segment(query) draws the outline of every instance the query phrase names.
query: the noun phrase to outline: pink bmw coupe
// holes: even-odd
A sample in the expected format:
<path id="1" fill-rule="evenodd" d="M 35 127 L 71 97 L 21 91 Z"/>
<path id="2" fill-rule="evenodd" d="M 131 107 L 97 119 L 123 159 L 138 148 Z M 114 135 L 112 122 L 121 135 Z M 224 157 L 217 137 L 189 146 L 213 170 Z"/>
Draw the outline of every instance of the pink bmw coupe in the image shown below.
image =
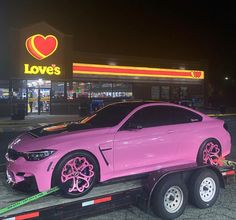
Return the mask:
<path id="1" fill-rule="evenodd" d="M 199 164 L 215 164 L 218 157 L 229 155 L 231 147 L 231 139 L 224 121 L 209 117 L 201 113 L 185 107 L 168 103 L 154 102 L 122 102 L 109 105 L 96 112 L 92 115 L 80 121 L 60 123 L 34 129 L 18 137 L 10 144 L 6 155 L 7 163 L 7 175 L 8 181 L 14 184 L 23 183 L 34 180 L 39 191 L 45 191 L 56 185 L 61 186 L 65 196 L 70 197 L 82 196 L 91 190 L 96 182 L 103 182 L 110 179 L 138 174 L 142 174 L 168 167 L 195 162 Z"/>

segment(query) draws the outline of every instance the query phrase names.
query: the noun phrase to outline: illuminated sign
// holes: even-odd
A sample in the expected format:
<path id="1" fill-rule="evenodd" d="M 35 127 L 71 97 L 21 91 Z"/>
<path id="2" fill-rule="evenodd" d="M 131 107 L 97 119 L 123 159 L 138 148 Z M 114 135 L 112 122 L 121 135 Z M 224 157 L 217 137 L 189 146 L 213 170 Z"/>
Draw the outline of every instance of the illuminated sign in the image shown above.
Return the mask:
<path id="1" fill-rule="evenodd" d="M 197 79 L 204 79 L 204 71 L 196 70 L 191 70 L 173 69 L 153 68 L 143 67 L 121 66 L 103 65 L 91 64 L 77 63 L 73 63 L 73 74 L 98 75 L 120 76 L 147 77 L 151 77 L 172 78 Z"/>
<path id="2" fill-rule="evenodd" d="M 32 64 L 25 63 L 24 66 L 24 73 L 30 75 L 48 75 L 52 76 L 53 75 L 57 76 L 61 75 L 61 68 L 57 66 L 54 64 L 42 63 L 41 59 L 42 60 L 48 57 L 53 54 L 56 50 L 58 46 L 58 41 L 56 37 L 54 35 L 50 35 L 44 36 L 40 34 L 35 34 L 35 35 L 28 37 L 25 42 L 26 50 L 27 48 L 28 53 L 36 59 L 40 61 L 40 64 L 30 63 Z"/>
<path id="3" fill-rule="evenodd" d="M 25 74 L 38 75 L 38 74 L 42 75 L 46 74 L 51 75 L 59 75 L 61 74 L 61 70 L 59 66 L 58 68 L 55 64 L 53 64 L 50 66 L 37 66 L 35 65 L 31 66 L 28 64 L 24 64 L 24 72 Z"/>
<path id="4" fill-rule="evenodd" d="M 56 37 L 52 35 L 50 35 L 44 36 L 40 34 L 36 34 L 28 38 L 27 39 L 25 43 L 26 48 L 29 53 L 35 58 L 39 60 L 40 60 L 44 59 L 53 54 L 56 50 L 58 46 L 58 41 Z"/>

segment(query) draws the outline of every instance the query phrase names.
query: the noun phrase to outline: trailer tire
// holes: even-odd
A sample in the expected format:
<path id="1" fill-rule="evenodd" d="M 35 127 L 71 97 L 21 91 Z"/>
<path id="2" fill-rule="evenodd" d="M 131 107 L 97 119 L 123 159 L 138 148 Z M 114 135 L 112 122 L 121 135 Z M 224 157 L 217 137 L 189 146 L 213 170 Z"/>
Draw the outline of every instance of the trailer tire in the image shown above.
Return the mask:
<path id="1" fill-rule="evenodd" d="M 210 207 L 214 205 L 219 195 L 220 187 L 220 183 L 217 174 L 213 171 L 209 169 L 205 169 L 203 170 L 197 170 L 193 175 L 191 178 L 190 182 L 189 195 L 190 202 L 197 207 L 202 209 Z"/>
<path id="2" fill-rule="evenodd" d="M 153 192 L 151 203 L 151 205 L 152 209 L 155 214 L 163 219 L 174 219 L 178 217 L 184 212 L 187 202 L 188 195 L 188 191 L 186 186 L 184 182 L 177 176 L 172 176 L 174 177 L 168 177 L 162 180 L 155 188 Z"/>
<path id="3" fill-rule="evenodd" d="M 89 153 L 82 151 L 77 151 L 67 155 L 61 159 L 57 165 L 55 170 L 53 174 L 53 186 L 59 186 L 64 197 L 73 198 L 82 196 L 86 194 L 91 190 L 98 179 L 99 168 L 97 164 L 96 159 Z"/>

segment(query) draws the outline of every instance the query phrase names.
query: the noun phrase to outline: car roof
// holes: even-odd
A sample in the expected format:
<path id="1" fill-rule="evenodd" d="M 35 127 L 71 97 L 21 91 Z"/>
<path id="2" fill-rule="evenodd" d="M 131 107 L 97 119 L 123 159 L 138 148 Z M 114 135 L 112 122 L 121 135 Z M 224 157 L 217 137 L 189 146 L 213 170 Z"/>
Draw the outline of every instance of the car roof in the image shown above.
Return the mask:
<path id="1" fill-rule="evenodd" d="M 135 101 L 136 100 L 132 101 L 129 101 L 115 102 L 108 105 L 123 105 L 137 107 L 147 104 L 156 104 L 161 103 L 172 104 L 170 103 L 158 101 L 154 101 L 150 100 L 140 101 L 141 100 Z"/>

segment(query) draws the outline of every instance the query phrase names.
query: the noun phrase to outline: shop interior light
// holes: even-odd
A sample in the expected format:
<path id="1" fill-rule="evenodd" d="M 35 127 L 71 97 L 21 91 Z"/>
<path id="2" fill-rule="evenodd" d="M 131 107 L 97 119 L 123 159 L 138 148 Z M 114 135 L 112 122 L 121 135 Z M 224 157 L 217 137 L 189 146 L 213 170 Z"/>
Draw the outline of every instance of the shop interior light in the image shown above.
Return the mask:
<path id="1" fill-rule="evenodd" d="M 33 86 L 37 86 L 39 84 L 35 81 L 33 81 L 32 84 Z"/>
<path id="2" fill-rule="evenodd" d="M 41 78 L 37 80 L 37 82 L 40 86 L 44 84 L 43 78 L 42 80 Z"/>

